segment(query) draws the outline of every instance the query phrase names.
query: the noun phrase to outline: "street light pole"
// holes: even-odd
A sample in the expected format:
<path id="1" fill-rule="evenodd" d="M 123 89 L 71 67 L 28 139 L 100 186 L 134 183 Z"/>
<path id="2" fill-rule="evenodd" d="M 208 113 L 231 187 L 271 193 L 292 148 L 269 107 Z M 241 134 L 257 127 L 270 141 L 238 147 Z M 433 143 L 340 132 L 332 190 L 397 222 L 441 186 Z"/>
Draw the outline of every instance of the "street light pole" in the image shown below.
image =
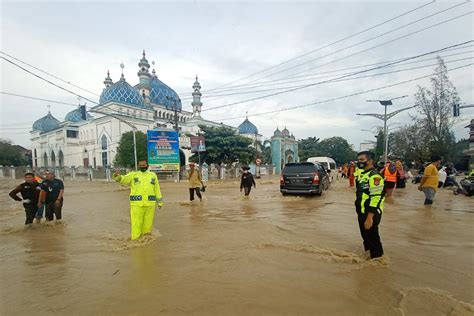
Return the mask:
<path id="1" fill-rule="evenodd" d="M 412 108 L 416 106 L 407 107 L 393 112 L 388 114 L 387 113 L 387 108 L 388 106 L 393 104 L 392 100 L 408 97 L 407 96 L 407 95 L 403 96 L 387 100 L 367 100 L 367 102 L 379 102 L 383 107 L 384 105 L 384 115 L 372 113 L 357 113 L 357 115 L 364 116 L 371 116 L 379 119 L 383 121 L 384 121 L 384 148 L 383 159 L 385 163 L 387 162 L 388 158 L 388 148 L 387 121 L 394 116 L 399 113 Z"/>

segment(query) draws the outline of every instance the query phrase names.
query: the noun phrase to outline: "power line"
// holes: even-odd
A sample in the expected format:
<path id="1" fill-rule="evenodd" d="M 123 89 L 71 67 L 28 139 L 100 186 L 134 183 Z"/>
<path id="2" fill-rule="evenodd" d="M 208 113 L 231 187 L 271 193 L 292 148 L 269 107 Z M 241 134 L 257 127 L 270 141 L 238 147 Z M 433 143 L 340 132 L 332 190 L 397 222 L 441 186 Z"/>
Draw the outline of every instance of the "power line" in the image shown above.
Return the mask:
<path id="1" fill-rule="evenodd" d="M 50 76 L 56 79 L 75 87 L 83 91 L 87 92 L 96 96 L 100 96 L 99 95 L 89 90 L 83 88 L 59 77 L 55 75 L 45 71 L 37 67 L 11 55 L 3 51 L 0 51 L 0 53 L 1 53 L 9 57 L 26 65 L 41 72 Z"/>
<path id="2" fill-rule="evenodd" d="M 419 69 L 435 66 L 438 64 L 436 62 L 435 64 L 431 64 L 415 67 L 413 67 L 397 70 L 369 75 L 339 79 L 330 82 L 339 82 L 358 79 L 364 78 L 375 77 L 383 75 L 396 73 Z M 258 90 L 250 90 L 225 94 L 218 95 L 214 97 L 234 96 L 233 95 L 247 94 L 265 92 L 280 90 L 291 88 L 305 87 L 305 85 L 298 85 L 288 86 Z M 467 58 L 462 58 L 448 61 L 444 61 L 445 64 L 473 59 L 474 57 L 469 57 Z M 318 78 L 318 79 L 330 77 L 333 77 L 334 75 L 330 76 L 323 76 Z M 346 75 L 352 74 L 351 72 Z M 432 58 L 427 60 L 432 60 Z"/>
<path id="3" fill-rule="evenodd" d="M 474 41 L 472 40 L 462 43 L 453 45 L 429 52 L 414 56 L 405 58 L 405 59 L 398 61 L 360 71 L 353 73 L 349 75 L 344 75 L 333 79 L 327 80 L 305 85 L 300 87 L 289 89 L 282 91 L 262 96 L 249 99 L 228 104 L 204 109 L 201 111 L 207 111 L 226 107 L 238 104 L 244 103 L 261 99 L 286 93 L 295 91 L 333 81 L 347 77 L 357 74 L 379 69 L 383 68 L 409 60 L 414 59 L 435 53 L 442 51 L 449 48 L 464 45 Z"/>
<path id="4" fill-rule="evenodd" d="M 309 52 L 303 54 L 282 62 L 276 65 L 269 67 L 257 72 L 252 74 L 230 82 L 218 87 L 208 90 L 207 92 L 213 91 L 222 87 L 247 79 L 264 72 L 295 60 L 313 53 L 329 47 L 333 45 L 337 44 L 351 38 L 369 31 L 383 25 L 402 17 L 425 7 L 436 2 L 432 1 L 420 6 L 389 19 L 370 27 L 338 40 L 322 46 Z"/>
<path id="5" fill-rule="evenodd" d="M 69 103 L 58 101 L 34 97 L 23 95 L 0 91 L 0 94 L 24 98 L 36 100 L 59 104 L 70 105 L 77 106 L 78 104 Z"/>
<path id="6" fill-rule="evenodd" d="M 395 28 L 378 35 L 370 38 L 351 45 L 330 53 L 310 60 L 288 68 L 279 71 L 254 80 L 247 83 L 255 82 L 257 80 L 275 75 L 307 64 L 315 61 L 346 50 L 348 49 L 384 36 L 404 28 L 435 16 L 448 11 L 465 4 L 470 1 L 468 1 L 461 3 L 442 10 L 426 16 L 411 22 Z M 305 72 L 316 68 L 312 68 L 308 70 L 303 70 L 292 75 L 290 77 L 297 74 Z"/>
<path id="7" fill-rule="evenodd" d="M 362 68 L 370 66 L 378 65 L 387 63 L 392 62 L 404 60 L 406 57 L 393 60 L 383 61 L 375 63 L 368 64 L 349 67 L 326 71 L 321 71 L 314 73 L 297 76 L 290 78 L 282 78 L 265 81 L 257 84 L 244 84 L 236 86 L 230 87 L 226 89 L 221 90 L 215 93 L 207 94 L 203 95 L 203 98 L 214 98 L 223 95 L 219 93 L 229 91 L 236 91 L 243 90 L 249 88 L 278 85 L 289 83 L 305 81 L 312 79 L 329 77 L 337 75 L 335 74 L 334 75 L 320 76 L 321 75 L 334 73 L 355 69 Z M 399 64 L 400 65 L 406 65 L 430 60 L 437 59 L 437 57 L 430 57 L 430 58 Z M 474 52 L 471 50 L 458 53 L 451 54 L 447 55 L 441 55 L 442 58 L 450 57 Z M 473 47 L 473 45 L 468 45 L 466 46 L 462 46 L 449 49 L 446 49 L 445 52 Z M 314 78 L 299 79 L 295 79 L 304 77 L 312 77 Z M 192 99 L 192 97 L 184 97 L 181 99 Z"/>
<path id="8" fill-rule="evenodd" d="M 44 81 L 58 88 L 88 101 L 95 104 L 99 104 L 98 103 L 88 98 L 78 94 L 59 85 L 33 72 L 2 56 L 0 56 L 0 58 L 23 70 L 24 71 Z"/>
<path id="9" fill-rule="evenodd" d="M 252 114 L 248 114 L 244 116 L 233 117 L 231 118 L 218 119 L 215 121 L 224 121 L 237 119 L 254 116 L 258 116 L 272 114 L 291 110 L 320 104 L 338 100 L 364 94 L 371 92 L 380 90 L 400 85 L 430 77 L 434 75 L 439 74 L 439 72 L 437 73 L 431 74 L 407 80 L 392 84 L 380 87 L 362 91 L 343 96 L 333 98 L 314 102 L 302 105 L 296 106 L 275 110 L 263 112 Z M 471 66 L 474 64 L 472 63 L 453 68 L 448 71 L 453 71 L 467 67 Z"/>

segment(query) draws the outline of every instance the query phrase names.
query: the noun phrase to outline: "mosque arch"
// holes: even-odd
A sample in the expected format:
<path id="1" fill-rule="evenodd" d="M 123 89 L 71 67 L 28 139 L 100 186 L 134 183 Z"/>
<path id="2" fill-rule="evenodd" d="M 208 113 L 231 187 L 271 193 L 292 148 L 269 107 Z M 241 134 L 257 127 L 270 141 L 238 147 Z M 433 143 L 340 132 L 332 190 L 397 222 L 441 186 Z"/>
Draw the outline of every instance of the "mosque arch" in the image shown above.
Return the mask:
<path id="1" fill-rule="evenodd" d="M 44 167 L 48 167 L 48 156 L 46 152 L 43 154 L 43 165 Z"/>
<path id="2" fill-rule="evenodd" d="M 58 153 L 58 161 L 59 167 L 63 167 L 64 165 L 64 155 L 62 150 L 60 149 Z"/>
<path id="3" fill-rule="evenodd" d="M 53 168 L 56 167 L 56 156 L 53 150 L 51 152 L 51 164 Z"/>
<path id="4" fill-rule="evenodd" d="M 36 169 L 38 166 L 38 159 L 36 147 L 33 151 L 33 165 Z"/>

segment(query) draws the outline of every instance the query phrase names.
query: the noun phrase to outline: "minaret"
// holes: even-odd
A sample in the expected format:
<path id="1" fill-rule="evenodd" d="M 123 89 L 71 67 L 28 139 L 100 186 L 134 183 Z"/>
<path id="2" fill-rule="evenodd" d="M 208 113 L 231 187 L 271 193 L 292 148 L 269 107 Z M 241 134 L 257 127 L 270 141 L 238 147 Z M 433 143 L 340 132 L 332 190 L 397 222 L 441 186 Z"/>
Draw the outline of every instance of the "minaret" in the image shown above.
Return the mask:
<path id="1" fill-rule="evenodd" d="M 193 98 L 193 102 L 191 103 L 193 110 L 193 117 L 201 117 L 201 110 L 202 106 L 201 97 L 202 95 L 200 91 L 201 87 L 200 83 L 198 81 L 198 77 L 196 74 L 196 80 L 192 88 L 193 88 L 193 92 L 192 94 Z"/>
<path id="2" fill-rule="evenodd" d="M 104 81 L 105 88 L 107 88 L 113 84 L 113 82 L 111 78 L 110 79 L 110 74 L 108 70 L 107 72 L 107 76 Z"/>
<path id="3" fill-rule="evenodd" d="M 140 68 L 137 74 L 139 77 L 139 83 L 137 87 L 139 90 L 141 95 L 145 95 L 145 101 L 149 101 L 150 90 L 151 88 L 150 84 L 151 76 L 149 72 L 150 65 L 149 64 L 147 59 L 146 58 L 145 50 L 143 50 L 142 57 L 138 65 Z"/>

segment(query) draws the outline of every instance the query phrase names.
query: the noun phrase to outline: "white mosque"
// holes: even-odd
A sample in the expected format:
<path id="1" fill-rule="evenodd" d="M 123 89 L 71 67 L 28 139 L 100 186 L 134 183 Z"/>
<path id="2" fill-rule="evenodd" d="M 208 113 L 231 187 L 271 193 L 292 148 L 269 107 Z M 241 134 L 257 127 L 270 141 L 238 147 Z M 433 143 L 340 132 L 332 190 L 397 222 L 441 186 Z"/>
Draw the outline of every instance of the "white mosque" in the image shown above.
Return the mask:
<path id="1" fill-rule="evenodd" d="M 104 82 L 105 86 L 100 96 L 99 104 L 91 109 L 94 116 L 88 115 L 84 118 L 80 106 L 66 115 L 64 121 L 60 121 L 49 112 L 45 116 L 34 122 L 31 133 L 33 167 L 89 167 L 98 168 L 112 165 L 114 160 L 118 145 L 122 134 L 132 130 L 132 126 L 143 132 L 154 129 L 173 129 L 176 115 L 180 132 L 180 147 L 181 165 L 187 164 L 191 155 L 190 146 L 190 139 L 187 135 L 196 135 L 199 130 L 199 125 L 214 126 L 222 126 L 222 124 L 203 119 L 201 115 L 202 104 L 201 99 L 200 85 L 197 76 L 193 86 L 192 112 L 182 110 L 181 101 L 177 93 L 158 78 L 154 69 L 150 72 L 150 65 L 143 50 L 143 55 L 138 64 L 139 68 L 138 73 L 139 83 L 134 86 L 128 83 L 122 72 L 121 78 L 114 83 L 108 72 Z M 235 132 L 253 139 L 261 137 L 256 127 L 246 119 Z M 113 116 L 100 114 L 98 112 L 114 115 Z"/>

